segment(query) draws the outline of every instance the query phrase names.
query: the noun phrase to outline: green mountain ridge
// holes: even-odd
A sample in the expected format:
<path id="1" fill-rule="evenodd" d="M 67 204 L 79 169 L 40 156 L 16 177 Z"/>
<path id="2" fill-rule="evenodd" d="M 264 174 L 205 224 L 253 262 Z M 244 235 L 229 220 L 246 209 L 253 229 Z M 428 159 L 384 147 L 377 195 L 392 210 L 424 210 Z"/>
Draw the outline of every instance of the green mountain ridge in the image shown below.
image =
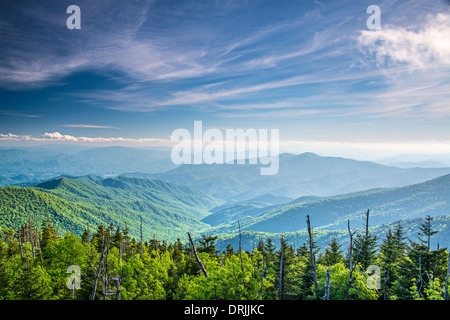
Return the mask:
<path id="1" fill-rule="evenodd" d="M 373 225 L 379 225 L 401 219 L 409 219 L 423 217 L 426 213 L 431 216 L 450 215 L 450 174 L 426 182 L 398 188 L 387 188 L 370 190 L 330 197 L 320 198 L 316 201 L 304 202 L 278 206 L 274 209 L 260 208 L 260 214 L 254 213 L 249 217 L 243 212 L 234 213 L 235 221 L 229 221 L 212 229 L 214 234 L 233 233 L 237 232 L 236 220 L 240 220 L 241 230 L 247 230 L 273 233 L 294 232 L 306 228 L 306 215 L 310 215 L 311 221 L 317 228 L 331 230 L 347 229 L 347 220 L 351 220 L 353 225 L 359 226 L 363 224 L 366 210 L 371 209 L 371 220 Z"/>
<path id="2" fill-rule="evenodd" d="M 0 188 L 0 225 L 4 228 L 16 228 L 25 222 L 31 214 L 33 221 L 36 219 L 41 221 L 48 218 L 55 222 L 57 228 L 61 233 L 70 230 L 79 235 L 90 225 L 95 227 L 99 224 L 107 225 L 111 223 L 115 226 L 119 225 L 123 228 L 126 222 L 131 234 L 137 238 L 140 233 L 140 216 L 143 221 L 143 233 L 146 238 L 158 237 L 169 240 L 173 240 L 184 235 L 194 226 L 199 230 L 208 227 L 199 220 L 206 214 L 208 209 L 220 204 L 218 200 L 189 188 L 175 185 L 160 181 L 142 181 L 138 179 L 103 179 L 93 176 L 79 178 L 90 182 L 81 181 L 63 177 L 44 182 L 32 187 L 6 187 Z"/>
<path id="3" fill-rule="evenodd" d="M 80 235 L 88 225 L 93 227 L 99 224 L 119 226 L 123 228 L 126 222 L 132 236 L 139 237 L 140 231 L 140 220 L 142 216 L 144 238 L 149 239 L 155 237 L 173 242 L 177 238 L 185 238 L 188 231 L 198 238 L 202 234 L 218 235 L 223 239 L 235 239 L 239 222 L 244 235 L 269 235 L 278 239 L 282 234 L 298 234 L 299 240 L 306 227 L 306 215 L 310 215 L 311 222 L 323 241 L 333 234 L 347 234 L 347 221 L 350 220 L 352 228 L 361 228 L 364 223 L 364 213 L 370 208 L 370 223 L 374 230 L 388 226 L 397 221 L 411 221 L 424 218 L 426 214 L 433 217 L 450 216 L 450 174 L 445 175 L 423 182 L 401 187 L 372 189 L 333 196 L 303 196 L 293 200 L 289 197 L 277 196 L 270 193 L 247 201 L 226 202 L 193 188 L 164 181 L 125 176 L 107 179 L 93 174 L 78 177 L 64 176 L 35 184 L 30 187 L 0 187 L 0 228 L 17 228 L 26 222 L 30 216 L 37 222 L 49 217 L 61 233 L 71 230 Z M 444 236 L 449 234 L 443 217 L 441 228 Z"/>

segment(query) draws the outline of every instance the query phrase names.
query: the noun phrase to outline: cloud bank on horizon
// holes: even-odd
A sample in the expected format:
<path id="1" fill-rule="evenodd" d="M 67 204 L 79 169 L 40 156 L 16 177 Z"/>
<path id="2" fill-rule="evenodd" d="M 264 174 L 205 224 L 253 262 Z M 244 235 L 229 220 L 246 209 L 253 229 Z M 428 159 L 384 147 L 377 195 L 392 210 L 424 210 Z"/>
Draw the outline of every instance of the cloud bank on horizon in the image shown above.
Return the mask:
<path id="1" fill-rule="evenodd" d="M 450 152 L 449 132 L 450 108 L 450 11 L 448 1 L 433 2 L 384 0 L 377 3 L 381 10 L 381 29 L 367 30 L 367 7 L 375 3 L 368 1 L 350 1 L 343 3 L 324 1 L 269 1 L 244 3 L 240 1 L 74 1 L 81 9 L 81 30 L 68 30 L 66 25 L 68 1 L 17 1 L 0 9 L 0 143 L 42 142 L 164 144 L 175 128 L 190 128 L 194 120 L 201 120 L 212 127 L 279 128 L 281 141 L 288 147 L 315 148 L 345 145 L 357 149 L 387 148 L 421 152 Z"/>

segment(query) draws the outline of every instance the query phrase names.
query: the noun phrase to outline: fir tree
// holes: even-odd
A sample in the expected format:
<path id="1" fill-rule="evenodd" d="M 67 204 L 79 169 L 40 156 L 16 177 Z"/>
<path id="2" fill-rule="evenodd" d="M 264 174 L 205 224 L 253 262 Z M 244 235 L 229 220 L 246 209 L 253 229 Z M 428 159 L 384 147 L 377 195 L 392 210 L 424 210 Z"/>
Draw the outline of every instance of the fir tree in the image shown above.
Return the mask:
<path id="1" fill-rule="evenodd" d="M 437 278 L 441 281 L 445 281 L 445 275 L 447 258 L 445 248 L 433 250 L 430 249 L 431 237 L 438 232 L 434 231 L 431 222 L 434 219 L 427 215 L 424 222 L 420 224 L 417 235 L 419 242 L 410 241 L 407 253 L 407 258 L 403 260 L 400 267 L 401 279 L 398 283 L 398 288 L 396 292 L 400 298 L 410 299 L 416 296 L 426 300 L 426 290 L 429 286 L 431 280 Z M 414 293 L 407 289 L 414 287 Z M 402 290 L 408 292 L 407 294 L 401 292 Z"/>
<path id="2" fill-rule="evenodd" d="M 434 219 L 428 215 L 427 215 L 424 222 L 419 226 L 420 232 L 417 233 L 418 237 L 419 240 L 422 245 L 426 245 L 428 249 L 430 249 L 431 239 L 432 236 L 438 232 L 438 231 L 433 230 L 433 228 L 431 222 Z"/>
<path id="3" fill-rule="evenodd" d="M 399 281 L 400 277 L 400 272 L 401 262 L 405 259 L 407 245 L 404 241 L 405 239 L 403 235 L 404 233 L 399 222 L 393 232 L 390 228 L 380 247 L 380 252 L 379 256 L 381 263 L 380 267 L 382 275 L 381 287 L 383 294 L 383 299 L 386 300 L 390 299 L 394 294 L 393 285 Z"/>
<path id="4" fill-rule="evenodd" d="M 215 242 L 218 238 L 218 236 L 210 236 L 202 235 L 202 239 L 199 240 L 199 245 L 197 249 L 198 252 L 206 252 L 210 254 L 215 254 L 218 252 L 219 252 L 215 247 Z"/>
<path id="5" fill-rule="evenodd" d="M 337 241 L 336 237 L 333 237 L 331 241 L 326 248 L 324 253 L 322 257 L 320 258 L 318 262 L 326 266 L 331 266 L 340 262 L 342 262 L 343 258 L 343 254 L 341 249 L 341 246 Z"/>
<path id="6" fill-rule="evenodd" d="M 370 234 L 369 229 L 369 210 L 367 210 L 366 215 L 366 219 L 365 230 L 364 234 L 357 234 L 355 240 L 352 259 L 356 263 L 360 264 L 363 270 L 366 270 L 369 266 L 374 264 L 376 259 L 377 243 L 377 236 Z"/>

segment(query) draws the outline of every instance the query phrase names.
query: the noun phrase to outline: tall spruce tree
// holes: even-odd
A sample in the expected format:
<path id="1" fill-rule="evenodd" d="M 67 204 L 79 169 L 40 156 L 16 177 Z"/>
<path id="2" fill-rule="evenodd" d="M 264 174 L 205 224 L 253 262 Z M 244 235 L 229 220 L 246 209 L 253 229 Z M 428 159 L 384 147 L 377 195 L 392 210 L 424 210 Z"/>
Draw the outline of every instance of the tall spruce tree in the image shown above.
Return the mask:
<path id="1" fill-rule="evenodd" d="M 389 229 L 387 234 L 380 247 L 380 252 L 379 256 L 381 264 L 380 266 L 382 279 L 381 284 L 381 289 L 383 300 L 389 300 L 394 294 L 393 285 L 400 280 L 400 271 L 401 263 L 404 259 L 406 255 L 406 250 L 407 246 L 401 224 L 399 223 L 393 230 Z"/>
<path id="2" fill-rule="evenodd" d="M 342 262 L 343 258 L 343 253 L 341 249 L 341 246 L 337 241 L 336 237 L 333 237 L 331 241 L 325 249 L 325 251 L 318 262 L 326 266 L 331 266 L 337 263 Z"/>
<path id="3" fill-rule="evenodd" d="M 400 299 L 412 299 L 415 297 L 419 297 L 423 299 L 427 298 L 427 289 L 432 281 L 437 278 L 442 282 L 445 282 L 447 255 L 446 248 L 431 250 L 431 237 L 438 232 L 433 229 L 432 222 L 433 218 L 426 216 L 425 221 L 420 224 L 417 234 L 418 242 L 413 241 L 409 238 L 409 244 L 407 252 L 407 257 L 400 263 L 400 278 L 397 283 L 395 290 L 396 296 Z M 414 288 L 412 293 L 411 290 L 412 286 Z"/>
<path id="4" fill-rule="evenodd" d="M 369 214 L 370 210 L 367 210 L 366 215 L 366 221 L 365 225 L 364 234 L 360 233 L 356 235 L 355 240 L 352 256 L 352 260 L 357 263 L 360 264 L 363 270 L 366 270 L 369 266 L 374 264 L 376 259 L 377 245 L 377 235 L 372 235 L 369 231 Z"/>

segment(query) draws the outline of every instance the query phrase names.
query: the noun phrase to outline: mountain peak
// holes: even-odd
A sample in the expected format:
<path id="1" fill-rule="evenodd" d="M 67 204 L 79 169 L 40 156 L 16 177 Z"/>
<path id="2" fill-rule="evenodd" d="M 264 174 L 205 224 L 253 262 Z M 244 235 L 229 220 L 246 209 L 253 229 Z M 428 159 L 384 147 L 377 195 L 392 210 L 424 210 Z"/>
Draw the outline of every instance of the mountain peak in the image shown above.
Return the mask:
<path id="1" fill-rule="evenodd" d="M 69 179 L 65 177 L 60 177 L 40 183 L 35 186 L 36 188 L 40 188 L 50 190 L 59 188 L 68 183 Z"/>
<path id="2" fill-rule="evenodd" d="M 306 152 L 301 154 L 297 155 L 300 157 L 316 158 L 321 157 L 316 154 L 311 152 Z"/>

